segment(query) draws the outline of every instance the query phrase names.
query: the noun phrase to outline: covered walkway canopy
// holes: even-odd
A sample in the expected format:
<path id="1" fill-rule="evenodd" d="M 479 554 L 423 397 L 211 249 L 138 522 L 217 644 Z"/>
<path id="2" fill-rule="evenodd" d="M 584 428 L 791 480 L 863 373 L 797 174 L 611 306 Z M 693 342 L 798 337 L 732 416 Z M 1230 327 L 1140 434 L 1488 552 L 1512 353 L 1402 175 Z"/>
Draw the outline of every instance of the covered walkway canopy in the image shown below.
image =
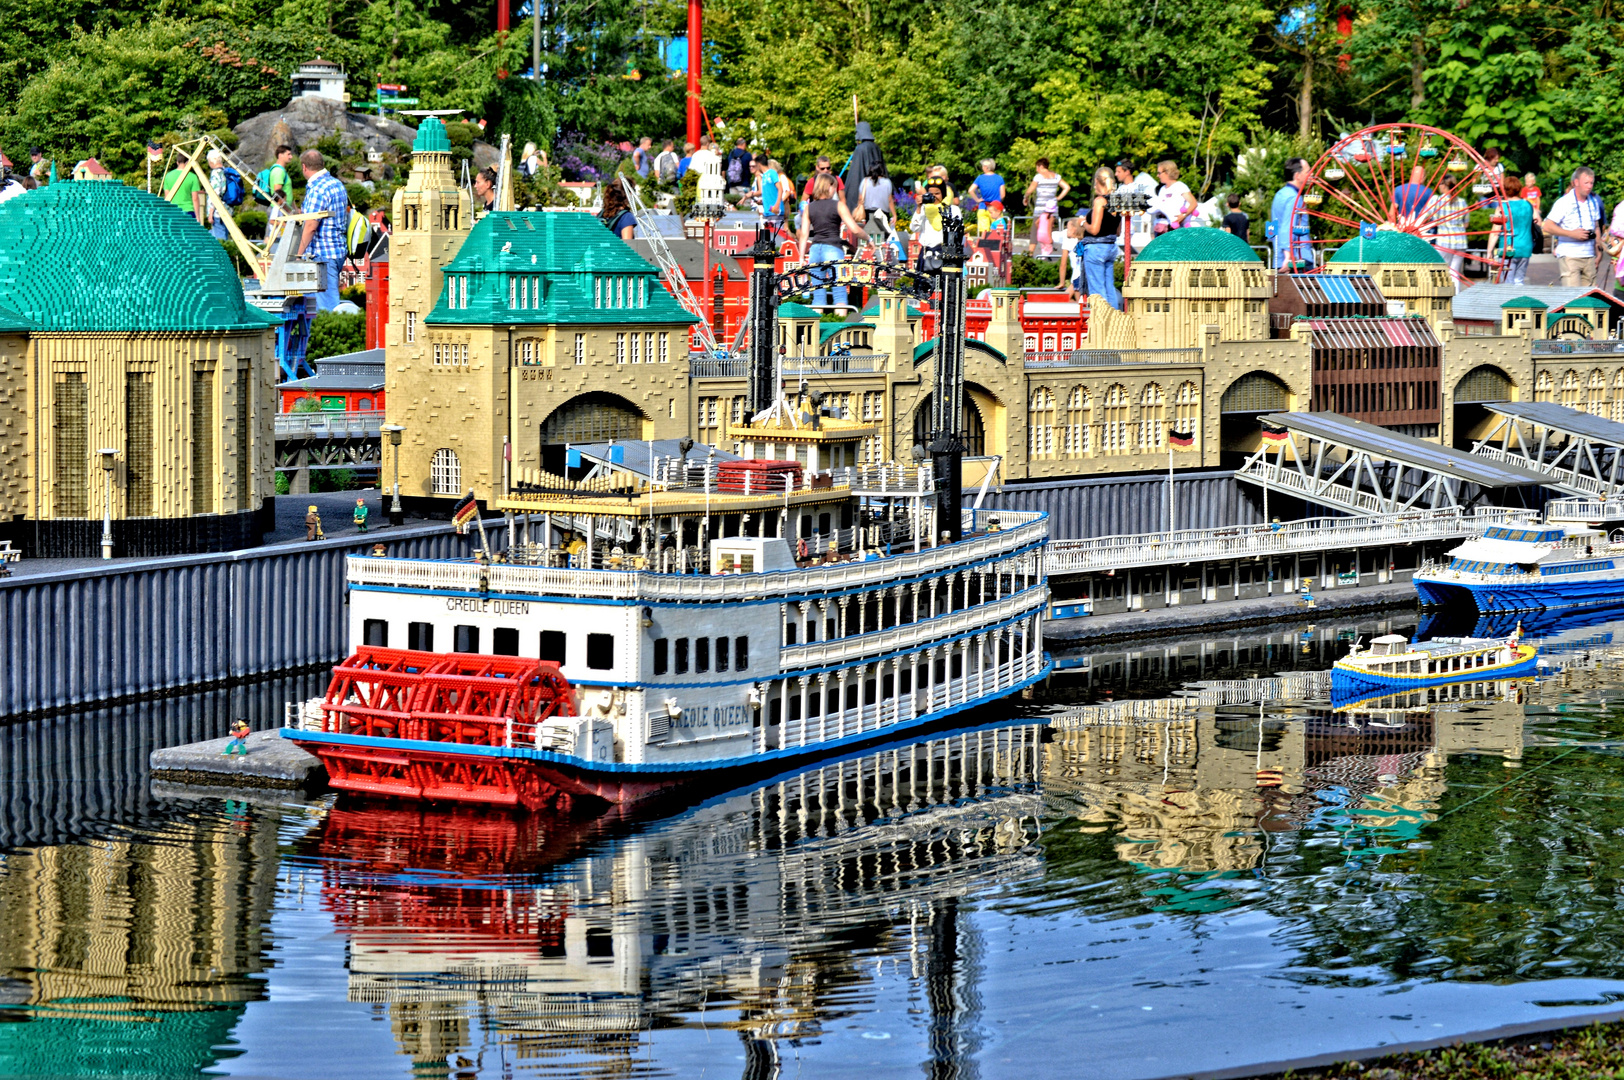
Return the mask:
<path id="1" fill-rule="evenodd" d="M 1361 515 L 1399 513 L 1407 510 L 1455 507 L 1464 510 L 1495 502 L 1491 494 L 1548 486 L 1574 494 L 1588 493 L 1565 484 L 1562 478 L 1510 463 L 1456 450 L 1333 413 L 1280 412 L 1262 416 L 1266 431 L 1284 429 L 1286 437 L 1265 443 L 1236 473 L 1238 479 L 1319 505 Z"/>
<path id="2" fill-rule="evenodd" d="M 1548 483 L 1558 483 L 1574 493 L 1604 498 L 1619 492 L 1624 478 L 1624 424 L 1551 402 L 1529 401 L 1502 401 L 1482 404 L 1494 417 L 1486 437 L 1475 442 L 1470 453 L 1479 458 L 1509 464 L 1545 475 Z"/>

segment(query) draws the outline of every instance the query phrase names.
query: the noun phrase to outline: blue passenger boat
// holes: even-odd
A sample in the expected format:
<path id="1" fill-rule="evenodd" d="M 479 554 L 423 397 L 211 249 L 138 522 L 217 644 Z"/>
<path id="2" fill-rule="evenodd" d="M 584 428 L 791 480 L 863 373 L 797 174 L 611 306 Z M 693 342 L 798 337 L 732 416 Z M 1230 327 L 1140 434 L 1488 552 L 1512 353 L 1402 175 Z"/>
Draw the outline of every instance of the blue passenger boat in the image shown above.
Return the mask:
<path id="1" fill-rule="evenodd" d="M 1534 675 L 1538 670 L 1537 648 L 1522 643 L 1520 628 L 1504 639 L 1443 637 L 1415 644 L 1397 633 L 1377 637 L 1365 648 L 1356 648 L 1332 667 L 1332 696 L 1383 690 L 1405 690 L 1457 682 L 1489 680 Z"/>
<path id="2" fill-rule="evenodd" d="M 1557 527 L 1537 528 L 1495 527 L 1451 550 L 1447 564 L 1424 563 L 1413 576 L 1421 604 L 1446 607 L 1471 604 L 1481 613 L 1528 611 L 1603 605 L 1624 602 L 1624 545 L 1616 545 L 1600 534 L 1589 530 L 1567 531 Z"/>

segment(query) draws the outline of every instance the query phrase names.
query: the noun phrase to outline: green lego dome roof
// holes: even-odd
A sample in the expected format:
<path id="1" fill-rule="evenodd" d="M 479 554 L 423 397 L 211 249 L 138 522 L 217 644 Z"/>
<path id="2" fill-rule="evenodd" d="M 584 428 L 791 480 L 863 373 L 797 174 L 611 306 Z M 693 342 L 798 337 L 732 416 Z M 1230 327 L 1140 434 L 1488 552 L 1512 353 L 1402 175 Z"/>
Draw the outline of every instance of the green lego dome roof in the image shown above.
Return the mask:
<path id="1" fill-rule="evenodd" d="M 820 319 L 822 314 L 809 307 L 792 301 L 782 303 L 778 306 L 777 313 L 779 318 L 784 319 L 790 318 L 797 319 Z"/>
<path id="2" fill-rule="evenodd" d="M 430 116 L 425 118 L 418 128 L 412 148 L 413 153 L 428 152 L 451 153 L 449 136 L 443 123 L 438 117 Z"/>
<path id="3" fill-rule="evenodd" d="M 1577 308 L 1588 309 L 1608 309 L 1613 306 L 1607 301 L 1593 294 L 1585 294 L 1563 305 L 1567 309 Z"/>
<path id="4" fill-rule="evenodd" d="M 1245 262 L 1261 264 L 1262 260 L 1245 242 L 1225 229 L 1205 227 L 1189 227 L 1167 231 L 1154 239 L 1135 257 L 1134 262 Z"/>
<path id="5" fill-rule="evenodd" d="M 1336 264 L 1377 264 L 1390 263 L 1443 265 L 1444 259 L 1433 246 L 1416 235 L 1388 229 L 1378 229 L 1373 237 L 1367 240 L 1355 237 L 1342 245 L 1327 261 Z"/>
<path id="6" fill-rule="evenodd" d="M 1524 295 L 1506 301 L 1499 306 L 1503 309 L 1512 309 L 1517 310 L 1528 309 L 1547 310 L 1548 305 L 1543 301 Z"/>
<path id="7" fill-rule="evenodd" d="M 102 332 L 158 332 L 264 330 L 279 321 L 246 303 L 241 281 L 221 244 L 186 214 L 162 198 L 120 183 L 61 181 L 0 203 L 0 307 L 20 315 L 33 331 Z"/>

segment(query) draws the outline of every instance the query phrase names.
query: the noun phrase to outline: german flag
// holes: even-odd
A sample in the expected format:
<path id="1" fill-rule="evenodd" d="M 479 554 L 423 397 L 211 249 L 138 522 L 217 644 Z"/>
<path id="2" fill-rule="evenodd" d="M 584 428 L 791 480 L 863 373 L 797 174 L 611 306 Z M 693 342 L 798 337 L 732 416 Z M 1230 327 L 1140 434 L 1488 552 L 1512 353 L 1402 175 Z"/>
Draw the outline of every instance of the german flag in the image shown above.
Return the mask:
<path id="1" fill-rule="evenodd" d="M 451 519 L 458 533 L 465 533 L 467 524 L 478 516 L 478 506 L 474 495 L 471 490 L 456 505 L 453 509 Z"/>
<path id="2" fill-rule="evenodd" d="M 1264 421 L 1261 425 L 1261 439 L 1266 444 L 1277 444 L 1288 440 L 1288 430 L 1283 426 Z"/>
<path id="3" fill-rule="evenodd" d="M 1168 435 L 1168 440 L 1171 445 L 1175 447 L 1183 448 L 1192 447 L 1194 440 L 1194 435 L 1193 430 L 1188 432 L 1181 432 L 1170 428 Z"/>

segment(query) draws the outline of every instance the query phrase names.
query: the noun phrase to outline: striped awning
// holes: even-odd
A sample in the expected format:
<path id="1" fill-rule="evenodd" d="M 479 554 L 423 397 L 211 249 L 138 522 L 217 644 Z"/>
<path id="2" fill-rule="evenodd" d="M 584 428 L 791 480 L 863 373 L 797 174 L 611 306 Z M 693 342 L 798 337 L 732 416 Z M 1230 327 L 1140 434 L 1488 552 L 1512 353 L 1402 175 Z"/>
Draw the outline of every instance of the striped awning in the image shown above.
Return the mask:
<path id="1" fill-rule="evenodd" d="M 1429 323 L 1422 317 L 1389 317 L 1375 318 L 1354 317 L 1314 319 L 1308 320 L 1312 331 L 1314 348 L 1372 348 L 1409 347 L 1438 348 L 1440 344 Z"/>

